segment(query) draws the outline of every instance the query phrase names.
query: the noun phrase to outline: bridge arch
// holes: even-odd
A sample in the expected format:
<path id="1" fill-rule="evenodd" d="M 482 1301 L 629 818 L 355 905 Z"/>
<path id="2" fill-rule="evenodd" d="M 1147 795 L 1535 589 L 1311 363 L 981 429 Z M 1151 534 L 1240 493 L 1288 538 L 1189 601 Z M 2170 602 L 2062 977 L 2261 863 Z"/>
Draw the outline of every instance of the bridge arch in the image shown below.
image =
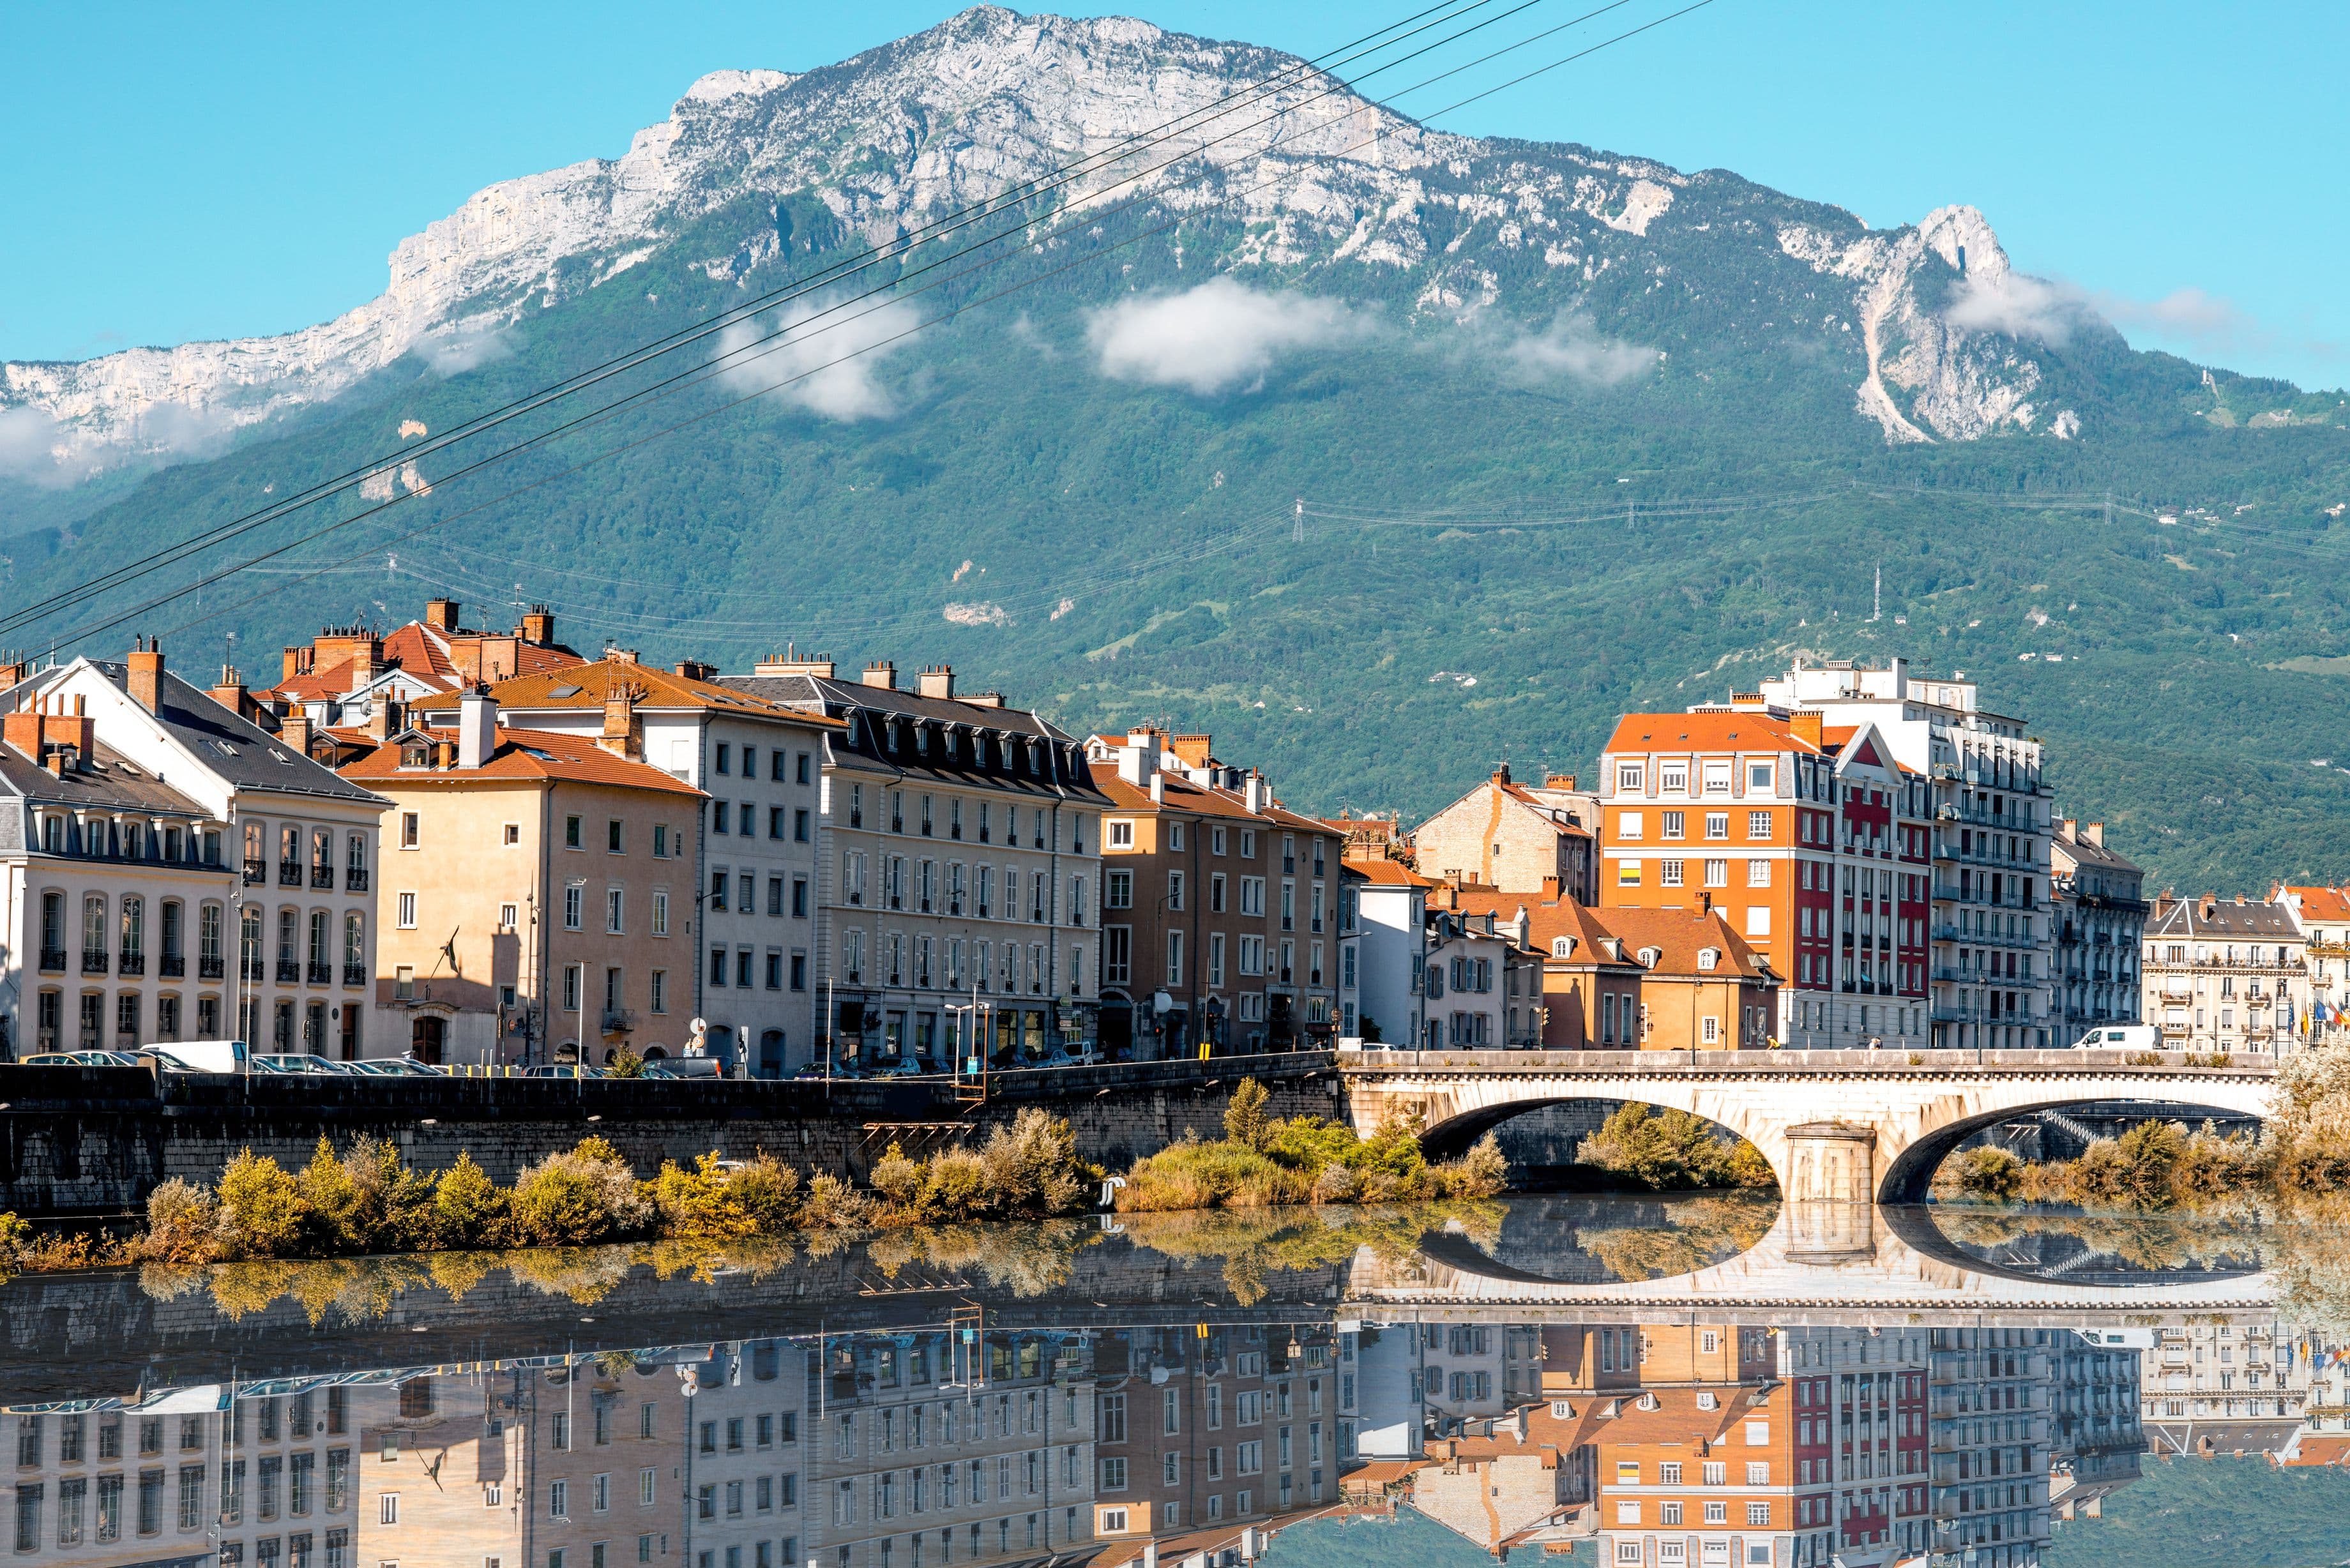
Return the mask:
<path id="1" fill-rule="evenodd" d="M 1936 1172 L 1967 1137 L 2005 1122 L 2047 1111 L 2062 1111 L 2091 1105 L 2117 1103 L 2110 1096 L 2059 1093 L 2035 1103 L 2012 1106 L 1955 1118 L 1920 1135 L 1883 1162 L 1877 1201 L 1892 1206 L 1926 1203 Z M 2205 1119 L 2241 1117 L 2245 1113 L 2242 1106 L 2204 1104 L 2187 1100 L 2124 1098 L 2121 1102 L 2143 1109 L 2145 1120 L 2179 1120 L 2192 1125 Z"/>

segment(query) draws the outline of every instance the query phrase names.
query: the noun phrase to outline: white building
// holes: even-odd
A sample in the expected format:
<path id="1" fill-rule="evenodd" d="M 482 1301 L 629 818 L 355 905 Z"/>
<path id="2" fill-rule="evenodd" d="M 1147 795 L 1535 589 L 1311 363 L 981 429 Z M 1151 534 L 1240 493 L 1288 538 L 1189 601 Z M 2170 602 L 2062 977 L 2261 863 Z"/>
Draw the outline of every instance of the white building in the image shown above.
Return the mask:
<path id="1" fill-rule="evenodd" d="M 2204 896 L 2191 900 L 2158 899 L 2144 931 L 2142 1014 L 2166 1047 L 2208 1053 L 2280 1056 L 2293 1048 L 2300 1015 L 2310 1001 L 2305 935 L 2290 904 Z"/>
<path id="2" fill-rule="evenodd" d="M 1819 712 L 1828 726 L 1873 724 L 1904 770 L 1929 779 L 1931 816 L 1931 1043 L 1939 1048 L 2050 1046 L 2056 932 L 2050 901 L 2052 793 L 2043 777 L 2044 748 L 2026 734 L 2022 720 L 1982 708 L 1977 683 L 1963 677 L 1911 677 L 1906 659 L 1895 659 L 1880 670 L 1844 660 L 1796 665 L 1787 674 L 1762 682 L 1752 703 L 1758 707 Z"/>
<path id="3" fill-rule="evenodd" d="M 16 738 L 29 738 L 33 715 L 47 710 L 37 741 L 57 787 L 16 788 L 18 829 L 42 847 L 10 857 L 11 927 L 29 936 L 36 970 L 29 980 L 12 969 L 6 1000 L 17 1038 L 68 1049 L 178 1038 L 243 1037 L 259 1050 L 358 1057 L 375 951 L 373 878 L 384 800 L 348 783 L 166 671 L 161 651 L 141 649 L 121 663 L 85 659 L 23 677 L 0 696 Z M 109 798 L 81 806 L 40 797 L 68 793 L 47 730 L 52 719 L 77 754 L 77 779 L 102 764 Z M 81 954 L 68 974 L 51 914 L 65 909 Z"/>
<path id="4" fill-rule="evenodd" d="M 1423 974 L 1428 960 L 1429 893 L 1437 884 L 1394 859 L 1346 861 L 1348 870 L 1363 875 L 1359 884 L 1355 883 L 1359 929 L 1357 940 L 1357 1028 L 1367 1044 L 1383 1044 L 1404 1049 L 1417 1048 L 1422 1038 L 1424 1019 Z"/>
<path id="5" fill-rule="evenodd" d="M 957 696 L 951 668 L 924 670 L 914 691 L 899 688 L 894 663 L 870 664 L 858 683 L 838 680 L 830 659 L 762 660 L 749 677 L 727 677 L 724 687 L 822 725 L 820 812 L 823 838 L 814 970 L 827 1023 L 818 1033 L 837 1058 L 929 1057 L 944 1066 L 979 1040 L 996 1061 L 1035 1060 L 1056 1049 L 1080 1050 L 1097 1038 L 1102 812 L 1107 804 L 1076 741 L 1036 714 L 1006 706 L 999 692 Z"/>

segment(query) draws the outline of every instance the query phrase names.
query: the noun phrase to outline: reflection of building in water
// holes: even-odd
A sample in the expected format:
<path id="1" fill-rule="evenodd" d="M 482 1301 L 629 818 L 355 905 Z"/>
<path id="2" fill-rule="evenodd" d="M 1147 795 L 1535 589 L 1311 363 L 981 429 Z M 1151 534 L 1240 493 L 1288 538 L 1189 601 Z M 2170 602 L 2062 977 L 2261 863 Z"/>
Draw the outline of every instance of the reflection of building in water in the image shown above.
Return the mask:
<path id="1" fill-rule="evenodd" d="M 806 1524 L 799 1558 L 810 1568 L 948 1568 L 952 1565 L 1048 1563 L 1089 1553 L 1094 1532 L 1096 1386 L 1093 1344 L 1075 1334 L 986 1331 L 973 1328 L 803 1341 L 808 1433 Z M 729 1558 L 691 1568 L 766 1568 L 762 1563 Z"/>
<path id="2" fill-rule="evenodd" d="M 2051 1335 L 2054 1379 L 2050 1397 L 2050 1499 L 2060 1518 L 2100 1517 L 2104 1497 L 2139 1477 L 2145 1440 L 2137 1412 L 2138 1365 L 2151 1336 L 2146 1330 L 2107 1330 Z"/>
<path id="3" fill-rule="evenodd" d="M 1203 1335 L 1191 1330 L 1115 1330 L 1097 1345 L 1099 1408 L 1095 1526 L 1103 1536 L 1161 1533 L 1250 1520 L 1335 1500 L 1339 1463 L 1349 1459 L 1360 1414 L 1357 1335 L 1318 1324 L 1209 1327 Z M 1381 1336 L 1406 1340 L 1408 1325 Z"/>
<path id="4" fill-rule="evenodd" d="M 353 1568 L 353 1400 L 383 1397 L 379 1391 L 339 1386 L 248 1393 L 207 1386 L 171 1391 L 140 1405 L 105 1399 L 62 1408 L 18 1410 L 13 1417 L 17 1471 L 15 1487 L 14 1550 L 28 1564 L 115 1568 L 130 1564 L 252 1564 L 254 1568 Z"/>
<path id="5" fill-rule="evenodd" d="M 1794 1563 L 1843 1563 L 1849 1568 L 1907 1560 L 1932 1545 L 1929 1420 L 1930 1372 L 1928 1337 L 1922 1331 L 1885 1334 L 1863 1329 L 1794 1328 L 1778 1335 L 1778 1367 L 1788 1382 L 1795 1446 Z"/>

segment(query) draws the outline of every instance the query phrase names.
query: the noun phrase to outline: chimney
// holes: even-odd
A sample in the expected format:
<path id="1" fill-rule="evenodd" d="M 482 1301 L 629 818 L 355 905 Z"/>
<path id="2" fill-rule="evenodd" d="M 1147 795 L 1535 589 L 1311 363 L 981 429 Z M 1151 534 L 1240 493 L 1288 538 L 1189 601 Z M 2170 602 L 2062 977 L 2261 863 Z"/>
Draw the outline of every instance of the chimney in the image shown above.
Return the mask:
<path id="1" fill-rule="evenodd" d="M 1496 785 L 1507 786 L 1512 781 L 1508 763 L 1504 760 L 1500 762 L 1492 776 L 1491 782 Z"/>
<path id="2" fill-rule="evenodd" d="M 830 656 L 821 653 L 804 659 L 797 655 L 795 643 L 788 643 L 784 655 L 755 661 L 753 673 L 761 677 L 807 677 L 829 680 L 837 678 L 837 665 Z"/>
<path id="3" fill-rule="evenodd" d="M 941 664 L 934 668 L 925 668 L 919 675 L 919 691 L 922 697 L 951 701 L 953 697 L 953 677 L 951 665 Z"/>
<path id="4" fill-rule="evenodd" d="M 296 704 L 280 722 L 279 735 L 285 745 L 297 755 L 307 756 L 313 729 L 307 710 Z"/>
<path id="5" fill-rule="evenodd" d="M 1211 754 L 1211 735 L 1206 733 L 1178 734 L 1170 736 L 1167 746 L 1188 768 L 1203 769 L 1209 765 Z"/>
<path id="6" fill-rule="evenodd" d="M 1578 775 L 1571 773 L 1566 774 L 1546 773 L 1544 781 L 1544 788 L 1565 791 L 1576 791 Z"/>
<path id="7" fill-rule="evenodd" d="M 45 716 L 36 709 L 8 712 L 0 722 L 0 740 L 36 763 L 42 761 L 42 743 Z"/>
<path id="8" fill-rule="evenodd" d="M 313 651 L 309 646 L 288 646 L 283 649 L 281 680 L 290 680 L 308 671 L 311 667 Z"/>
<path id="9" fill-rule="evenodd" d="M 896 668 L 893 661 L 882 660 L 867 665 L 862 674 L 862 684 L 868 687 L 888 690 L 896 690 Z"/>
<path id="10" fill-rule="evenodd" d="M 390 736 L 404 728 L 406 704 L 385 694 L 374 701 L 365 729 L 369 736 L 379 742 L 388 741 Z"/>
<path id="11" fill-rule="evenodd" d="M 1154 787 L 1158 775 L 1158 752 L 1152 739 L 1146 734 L 1118 749 L 1118 770 L 1119 777 L 1126 783 L 1139 788 Z M 1163 789 L 1154 793 L 1154 798 L 1163 798 Z"/>
<path id="12" fill-rule="evenodd" d="M 706 661 L 691 659 L 679 661 L 676 667 L 676 672 L 680 677 L 689 680 L 706 682 L 714 680 L 718 673 L 715 665 Z"/>
<path id="13" fill-rule="evenodd" d="M 635 702 L 641 694 L 636 688 L 617 683 L 609 687 L 605 700 L 602 732 L 598 742 L 600 748 L 616 756 L 633 761 L 642 761 L 641 743 L 638 738 L 633 711 Z"/>
<path id="14" fill-rule="evenodd" d="M 2104 847 L 2104 825 L 2100 822 L 2087 824 L 2080 827 L 2078 833 L 2079 838 L 2095 846 Z"/>
<path id="15" fill-rule="evenodd" d="M 458 731 L 458 767 L 470 770 L 482 768 L 496 749 L 495 732 L 498 703 L 484 688 L 469 689 L 461 695 Z"/>
<path id="16" fill-rule="evenodd" d="M 537 646 L 551 645 L 554 640 L 554 618 L 544 604 L 536 604 L 522 618 L 515 635 L 524 642 Z"/>
<path id="17" fill-rule="evenodd" d="M 432 742 L 434 768 L 444 769 L 453 766 L 456 755 L 456 745 L 454 742 L 447 739 L 437 739 Z"/>
<path id="18" fill-rule="evenodd" d="M 129 655 L 127 684 L 130 696 L 151 713 L 160 713 L 162 700 L 161 684 L 164 668 L 164 659 L 158 641 L 151 644 L 142 639 L 136 649 Z"/>
<path id="19" fill-rule="evenodd" d="M 1252 771 L 1245 781 L 1243 795 L 1245 808 L 1251 815 L 1262 815 L 1267 803 L 1267 791 L 1264 779 L 1261 774 Z"/>
<path id="20" fill-rule="evenodd" d="M 969 695 L 959 700 L 972 706 L 993 709 L 1003 709 L 1006 704 L 1002 692 L 991 691 Z"/>
<path id="21" fill-rule="evenodd" d="M 1149 783 L 1150 798 L 1154 805 L 1162 805 L 1165 801 L 1165 773 L 1154 769 L 1151 773 Z"/>
<path id="22" fill-rule="evenodd" d="M 1824 747 L 1824 716 L 1816 711 L 1799 711 L 1790 715 L 1788 722 L 1791 734 L 1795 740 L 1817 749 Z"/>
<path id="23" fill-rule="evenodd" d="M 427 600 L 425 615 L 425 625 L 444 634 L 451 634 L 459 629 L 460 603 L 452 598 L 437 597 Z"/>
<path id="24" fill-rule="evenodd" d="M 1513 922 L 1514 941 L 1521 947 L 1531 947 L 1531 917 L 1527 907 L 1522 902 L 1518 907 Z"/>
<path id="25" fill-rule="evenodd" d="M 1557 904 L 1563 897 L 1560 878 L 1552 875 L 1542 879 L 1541 889 L 1542 900 L 1546 904 Z"/>
<path id="26" fill-rule="evenodd" d="M 634 665 L 639 662 L 639 650 L 608 645 L 602 650 L 604 660 L 618 664 Z"/>
<path id="27" fill-rule="evenodd" d="M 0 690 L 9 689 L 27 679 L 31 672 L 31 664 L 22 660 L 9 660 L 0 663 Z"/>

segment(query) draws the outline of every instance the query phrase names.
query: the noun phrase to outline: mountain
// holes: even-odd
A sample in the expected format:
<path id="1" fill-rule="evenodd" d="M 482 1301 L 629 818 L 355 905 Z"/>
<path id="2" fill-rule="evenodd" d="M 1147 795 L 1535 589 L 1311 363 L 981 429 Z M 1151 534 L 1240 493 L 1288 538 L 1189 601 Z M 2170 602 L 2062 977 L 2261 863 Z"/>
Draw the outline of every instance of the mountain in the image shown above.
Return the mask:
<path id="1" fill-rule="evenodd" d="M 321 621 L 406 617 L 426 591 L 552 602 L 575 639 L 608 634 L 653 654 L 741 659 L 794 640 L 908 664 L 944 657 L 1082 727 L 1165 716 L 1269 766 L 1293 803 L 1429 809 L 1503 757 L 1573 769 L 1621 707 L 1709 698 L 1799 650 L 1969 669 L 2052 742 L 2066 799 L 2164 877 L 2350 876 L 2350 749 L 2324 739 L 2350 675 L 2350 622 L 2333 576 L 2350 481 L 2343 400 L 2134 350 L 2078 296 L 2014 267 L 1982 213 L 1957 205 L 1891 231 L 1742 179 L 1570 145 L 1466 138 L 1424 127 L 1285 56 L 1117 18 L 1084 22 L 983 8 L 830 67 L 707 75 L 623 154 L 492 186 L 394 251 L 383 296 L 293 335 L 0 369 L 0 547 L 19 604 L 389 452 L 1179 116 L 1204 117 L 1176 155 L 1133 161 L 691 349 L 734 353 L 706 379 L 558 435 L 552 411 L 505 427 L 545 443 L 476 472 L 483 439 L 382 463 L 322 540 L 99 636 L 159 631 L 202 659 L 306 636 Z M 44 647 L 195 576 L 192 565 L 39 627 Z M 667 360 L 603 383 L 598 399 L 651 389 Z M 1237 88 L 1284 81 L 1245 112 L 1210 112 Z M 295 538 L 290 521 L 241 539 L 238 555 Z M 892 294 L 809 319 L 889 276 Z"/>

